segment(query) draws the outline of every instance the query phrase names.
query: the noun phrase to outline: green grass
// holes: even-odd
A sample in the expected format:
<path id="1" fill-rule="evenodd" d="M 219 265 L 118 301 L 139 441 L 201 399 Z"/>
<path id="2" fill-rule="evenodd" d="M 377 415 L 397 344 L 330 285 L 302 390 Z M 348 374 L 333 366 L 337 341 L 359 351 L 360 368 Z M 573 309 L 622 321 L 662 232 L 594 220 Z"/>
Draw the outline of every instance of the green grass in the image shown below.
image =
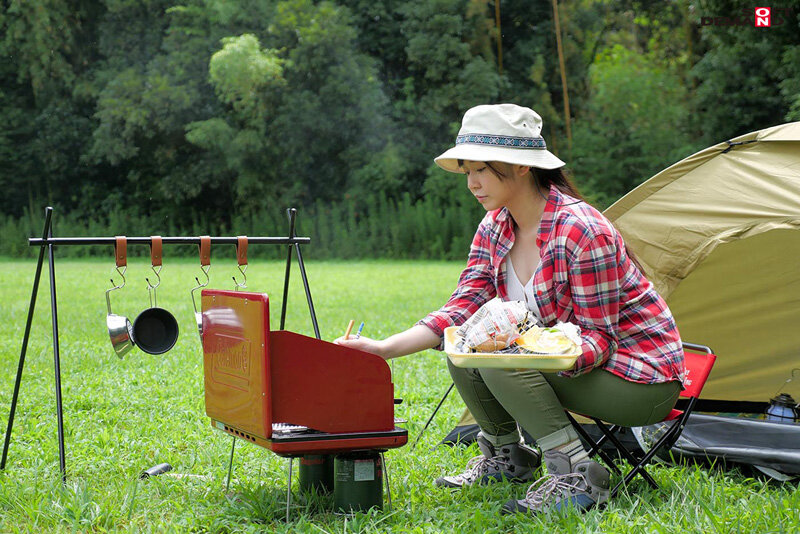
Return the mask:
<path id="1" fill-rule="evenodd" d="M 256 446 L 238 441 L 231 492 L 224 491 L 231 438 L 211 428 L 204 409 L 201 347 L 194 326 L 189 292 L 200 269 L 194 261 L 165 261 L 158 303 L 175 313 L 181 328 L 180 340 L 170 352 L 158 357 L 132 350 L 121 362 L 113 353 L 105 330 L 105 293 L 112 270 L 110 261 L 66 260 L 56 263 L 68 482 L 62 486 L 58 466 L 49 289 L 45 266 L 26 364 L 6 472 L 0 475 L 0 532 L 132 531 L 137 532 L 512 532 L 797 532 L 800 495 L 793 485 L 777 486 L 733 472 L 689 466 L 656 466 L 651 471 L 663 489 L 655 492 L 639 481 L 602 511 L 540 518 L 500 516 L 499 509 L 506 500 L 523 494 L 525 487 L 503 484 L 451 492 L 434 487 L 433 480 L 442 473 L 460 470 L 477 449 L 434 447 L 461 414 L 461 401 L 452 394 L 413 454 L 409 446 L 387 452 L 395 508 L 346 518 L 330 513 L 331 497 L 304 497 L 296 489 L 290 524 L 283 521 L 288 461 Z M 308 262 L 307 270 L 323 339 L 340 336 L 349 318 L 366 321 L 364 336 L 382 337 L 408 327 L 447 299 L 460 271 L 461 263 L 404 261 L 403 262 Z M 5 431 L 35 266 L 31 261 L 0 260 L 0 433 Z M 441 352 L 430 351 L 394 361 L 394 390 L 404 401 L 396 415 L 408 419 L 409 437 L 413 440 L 450 382 Z M 144 277 L 150 275 L 149 266 L 137 259 L 129 266 L 127 287 L 112 294 L 113 311 L 133 318 L 148 305 Z M 249 289 L 271 293 L 272 328 L 278 328 L 284 262 L 254 262 L 248 272 Z M 286 328 L 309 335 L 313 332 L 299 275 L 294 262 Z M 211 287 L 232 288 L 231 276 L 237 273 L 232 250 L 228 262 L 215 252 Z M 200 475 L 190 478 L 157 477 L 139 482 L 138 472 L 159 462 L 169 462 L 177 473 Z"/>

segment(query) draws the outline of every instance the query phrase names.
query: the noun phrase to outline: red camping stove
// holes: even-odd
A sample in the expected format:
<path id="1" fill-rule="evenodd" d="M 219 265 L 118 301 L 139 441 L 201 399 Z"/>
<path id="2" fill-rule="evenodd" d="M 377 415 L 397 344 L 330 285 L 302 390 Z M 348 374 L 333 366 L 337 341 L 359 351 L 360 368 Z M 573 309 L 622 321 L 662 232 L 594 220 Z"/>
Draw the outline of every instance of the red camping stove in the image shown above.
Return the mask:
<path id="1" fill-rule="evenodd" d="M 407 444 L 407 430 L 395 426 L 393 386 L 389 366 L 381 357 L 284 330 L 270 332 L 268 296 L 262 293 L 216 290 L 202 290 L 202 328 L 206 411 L 215 428 L 290 458 L 289 490 L 287 494 L 287 518 L 290 498 L 292 459 L 300 456 L 301 487 L 329 490 L 333 487 L 337 507 L 343 510 L 379 506 L 374 493 L 382 491 L 381 479 L 385 469 L 382 451 Z"/>

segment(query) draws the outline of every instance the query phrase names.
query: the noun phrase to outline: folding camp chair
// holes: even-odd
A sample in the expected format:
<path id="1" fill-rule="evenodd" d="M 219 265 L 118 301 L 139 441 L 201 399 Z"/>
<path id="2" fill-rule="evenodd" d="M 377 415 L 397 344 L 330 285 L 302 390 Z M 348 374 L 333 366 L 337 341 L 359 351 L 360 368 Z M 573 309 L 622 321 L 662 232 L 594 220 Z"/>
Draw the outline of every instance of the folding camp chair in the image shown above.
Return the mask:
<path id="1" fill-rule="evenodd" d="M 614 496 L 622 486 L 626 486 L 639 473 L 654 490 L 660 486 L 644 468 L 662 447 L 671 448 L 680 435 L 689 418 L 716 359 L 712 350 L 706 346 L 683 342 L 685 356 L 686 378 L 684 382 L 685 389 L 680 393 L 681 397 L 689 399 L 684 411 L 673 409 L 662 422 L 673 422 L 669 428 L 643 457 L 637 458 L 622 444 L 615 434 L 623 426 L 619 425 L 609 426 L 597 418 L 586 416 L 594 422 L 604 435 L 596 442 L 574 418 L 568 411 L 567 416 L 578 433 L 590 446 L 589 456 L 598 454 L 616 474 L 623 474 L 601 447 L 606 441 L 610 441 L 625 460 L 633 467 L 613 489 L 610 495 Z"/>

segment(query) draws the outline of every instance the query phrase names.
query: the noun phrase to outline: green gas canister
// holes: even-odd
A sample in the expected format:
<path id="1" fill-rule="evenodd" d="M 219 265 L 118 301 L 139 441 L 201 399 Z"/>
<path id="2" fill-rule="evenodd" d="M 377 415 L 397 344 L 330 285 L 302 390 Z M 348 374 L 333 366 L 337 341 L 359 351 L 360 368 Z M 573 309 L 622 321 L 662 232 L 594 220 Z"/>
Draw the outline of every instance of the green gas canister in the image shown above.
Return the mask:
<path id="1" fill-rule="evenodd" d="M 369 450 L 337 455 L 334 461 L 334 507 L 336 511 L 348 513 L 367 510 L 374 507 L 382 510 L 383 504 L 383 467 L 380 452 Z"/>
<path id="2" fill-rule="evenodd" d="M 301 456 L 300 461 L 299 475 L 300 487 L 303 491 L 308 492 L 314 490 L 319 493 L 328 493 L 334 488 L 334 459 L 332 455 L 314 455 L 308 454 Z"/>

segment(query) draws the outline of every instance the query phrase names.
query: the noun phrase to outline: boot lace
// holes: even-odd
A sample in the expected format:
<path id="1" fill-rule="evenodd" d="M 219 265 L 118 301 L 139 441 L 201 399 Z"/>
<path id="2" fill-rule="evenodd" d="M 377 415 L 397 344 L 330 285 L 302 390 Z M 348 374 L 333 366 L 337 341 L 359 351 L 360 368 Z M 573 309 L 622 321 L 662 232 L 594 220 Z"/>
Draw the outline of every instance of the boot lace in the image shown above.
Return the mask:
<path id="1" fill-rule="evenodd" d="M 582 491 L 586 485 L 586 481 L 583 474 L 578 473 L 572 473 L 561 475 L 546 475 L 538 479 L 529 487 L 523 500 L 530 507 L 536 509 L 541 509 L 549 501 L 562 495 L 569 492 Z"/>
<path id="2" fill-rule="evenodd" d="M 511 467 L 508 459 L 502 456 L 497 456 L 489 458 L 481 455 L 474 457 L 468 461 L 465 471 L 458 476 L 468 480 L 474 480 L 479 477 L 492 471 L 500 471 L 504 468 Z"/>

